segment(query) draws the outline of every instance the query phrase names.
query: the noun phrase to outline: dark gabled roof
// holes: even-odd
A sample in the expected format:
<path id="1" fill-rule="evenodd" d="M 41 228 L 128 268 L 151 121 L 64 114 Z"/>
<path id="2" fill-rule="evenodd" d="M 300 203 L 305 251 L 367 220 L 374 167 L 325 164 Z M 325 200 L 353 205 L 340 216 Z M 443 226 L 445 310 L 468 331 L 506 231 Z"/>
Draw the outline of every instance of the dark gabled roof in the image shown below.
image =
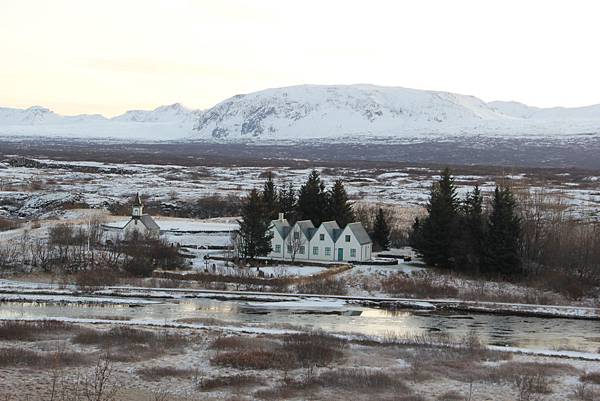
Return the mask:
<path id="1" fill-rule="evenodd" d="M 337 241 L 343 231 L 342 229 L 338 228 L 333 230 L 332 239 L 334 242 L 338 242 Z"/>
<path id="2" fill-rule="evenodd" d="M 160 228 L 153 218 L 150 215 L 144 214 L 139 219 L 146 228 L 146 229 L 151 230 L 160 230 Z"/>
<path id="3" fill-rule="evenodd" d="M 354 222 L 356 223 L 351 223 L 347 225 L 347 228 L 349 228 L 361 246 L 362 245 L 373 243 L 370 237 L 360 222 Z"/>
<path id="4" fill-rule="evenodd" d="M 326 231 L 332 240 L 335 242 L 341 231 L 336 221 L 326 221 L 328 222 L 323 222 L 321 225 Z"/>
<path id="5" fill-rule="evenodd" d="M 315 231 L 316 231 L 314 226 L 311 220 L 304 220 L 296 222 L 296 224 L 303 233 L 306 238 L 310 241 Z"/>
<path id="6" fill-rule="evenodd" d="M 283 220 L 274 220 L 271 222 L 274 229 L 275 228 L 278 232 L 284 240 L 287 236 L 291 228 L 287 220 L 285 219 Z"/>

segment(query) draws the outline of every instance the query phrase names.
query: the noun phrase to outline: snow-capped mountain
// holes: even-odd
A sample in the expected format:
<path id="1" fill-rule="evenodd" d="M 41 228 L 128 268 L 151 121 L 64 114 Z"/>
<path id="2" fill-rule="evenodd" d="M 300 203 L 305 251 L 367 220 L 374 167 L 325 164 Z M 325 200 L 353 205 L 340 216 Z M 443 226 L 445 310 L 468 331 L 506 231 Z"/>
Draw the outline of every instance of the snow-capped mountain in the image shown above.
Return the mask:
<path id="1" fill-rule="evenodd" d="M 111 119 L 115 121 L 148 123 L 149 122 L 175 122 L 180 123 L 196 121 L 201 111 L 188 109 L 179 103 L 169 105 L 161 106 L 153 110 L 132 110 Z"/>
<path id="2" fill-rule="evenodd" d="M 200 111 L 188 109 L 177 103 L 172 105 L 161 106 L 153 110 L 132 110 L 112 118 L 107 118 L 101 115 L 88 115 L 62 116 L 42 107 L 36 106 L 26 109 L 0 108 L 0 135 L 23 136 L 43 136 L 85 138 L 107 138 L 149 140 L 159 140 L 180 139 L 193 133 L 192 129 L 199 117 Z"/>
<path id="3" fill-rule="evenodd" d="M 457 126 L 511 118 L 496 111 L 478 98 L 450 93 L 365 85 L 331 86 L 304 85 L 277 89 L 270 89 L 245 95 L 238 95 L 226 100 L 203 113 L 195 129 L 204 137 L 222 138 L 227 137 L 334 137 L 365 134 L 401 134 L 416 130 L 421 133 L 431 133 L 446 129 L 454 131 Z"/>
<path id="4" fill-rule="evenodd" d="M 147 140 L 188 139 L 227 140 L 259 140 L 333 138 L 376 136 L 399 138 L 433 135 L 566 135 L 600 133 L 600 105 L 576 108 L 538 108 L 515 102 L 496 101 L 487 103 L 475 97 L 450 93 L 361 84 L 328 86 L 320 85 L 305 85 L 272 89 L 232 97 L 205 111 L 187 109 L 178 103 L 149 110 L 133 110 L 109 119 L 99 115 L 62 116 L 42 107 L 35 106 L 25 110 L 0 107 L 0 135 L 24 135 L 113 138 Z"/>

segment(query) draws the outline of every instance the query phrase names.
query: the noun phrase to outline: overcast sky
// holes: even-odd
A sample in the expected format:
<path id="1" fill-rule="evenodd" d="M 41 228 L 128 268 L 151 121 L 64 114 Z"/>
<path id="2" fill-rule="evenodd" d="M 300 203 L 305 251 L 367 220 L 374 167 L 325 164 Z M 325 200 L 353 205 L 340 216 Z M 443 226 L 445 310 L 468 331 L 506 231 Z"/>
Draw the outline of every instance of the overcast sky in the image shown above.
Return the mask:
<path id="1" fill-rule="evenodd" d="M 301 0 L 215 0 L 165 1 L 0 0 L 0 106 L 23 107 L 42 105 L 64 114 L 95 113 L 114 115 L 133 108 L 150 108 L 179 101 L 190 108 L 206 108 L 233 95 L 267 88 L 308 83 L 321 84 L 371 83 L 381 85 L 448 91 L 477 96 L 485 100 L 515 100 L 538 106 L 577 106 L 600 103 L 600 1 L 500 0 L 388 0 Z"/>

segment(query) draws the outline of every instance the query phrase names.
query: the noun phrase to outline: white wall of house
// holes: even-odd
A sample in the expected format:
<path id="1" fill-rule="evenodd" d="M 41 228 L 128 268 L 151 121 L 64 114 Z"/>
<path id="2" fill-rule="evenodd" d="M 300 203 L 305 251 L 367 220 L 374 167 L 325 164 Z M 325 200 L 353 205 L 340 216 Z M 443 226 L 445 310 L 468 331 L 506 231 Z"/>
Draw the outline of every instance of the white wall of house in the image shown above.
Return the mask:
<path id="1" fill-rule="evenodd" d="M 296 223 L 291 229 L 286 239 L 285 244 L 285 259 L 302 260 L 311 260 L 309 251 L 310 243 L 310 239 L 306 237 L 304 233 Z"/>
<path id="2" fill-rule="evenodd" d="M 272 250 L 268 256 L 274 258 L 281 259 L 285 259 L 286 255 L 285 250 L 286 250 L 285 239 L 281 235 L 277 229 L 273 227 L 270 231 L 274 234 L 271 241 L 272 246 Z"/>
<path id="3" fill-rule="evenodd" d="M 353 232 L 347 225 L 335 243 L 323 225 L 319 226 L 310 239 L 306 237 L 304 233 L 296 223 L 289 231 L 284 239 L 274 226 L 270 229 L 273 234 L 272 241 L 272 250 L 268 256 L 275 259 L 285 260 L 306 261 L 364 261 L 371 259 L 372 245 L 371 243 L 361 245 Z"/>
<path id="4" fill-rule="evenodd" d="M 330 261 L 334 260 L 335 244 L 333 240 L 322 224 L 317 230 L 313 236 L 310 242 L 310 252 L 309 256 L 310 260 L 325 261 Z"/>
<path id="5" fill-rule="evenodd" d="M 352 261 L 365 261 L 371 258 L 371 244 L 360 244 L 351 229 L 347 226 L 345 227 L 336 242 L 335 260 Z"/>

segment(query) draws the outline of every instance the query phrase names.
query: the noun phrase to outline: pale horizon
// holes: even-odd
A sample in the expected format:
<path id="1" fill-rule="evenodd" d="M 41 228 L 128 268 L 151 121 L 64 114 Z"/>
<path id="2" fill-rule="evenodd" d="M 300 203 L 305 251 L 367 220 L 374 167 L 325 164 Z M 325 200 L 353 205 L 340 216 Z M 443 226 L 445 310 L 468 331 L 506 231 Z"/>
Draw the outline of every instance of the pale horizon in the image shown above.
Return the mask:
<path id="1" fill-rule="evenodd" d="M 582 1 L 521 1 L 483 2 L 465 0 L 450 2 L 432 0 L 402 3 L 382 1 L 308 1 L 297 3 L 268 0 L 248 4 L 242 0 L 162 2 L 158 1 L 98 2 L 9 0 L 0 3 L 0 55 L 0 107 L 25 108 L 39 104 L 63 115 L 100 114 L 111 117 L 132 109 L 152 109 L 161 105 L 180 103 L 191 109 L 206 109 L 231 96 L 271 88 L 308 84 L 329 85 L 368 84 L 450 92 L 475 96 L 487 102 L 495 100 L 515 101 L 538 107 L 579 107 L 600 103 L 599 55 L 594 51 L 600 28 L 595 19 L 600 13 L 600 4 Z"/>

